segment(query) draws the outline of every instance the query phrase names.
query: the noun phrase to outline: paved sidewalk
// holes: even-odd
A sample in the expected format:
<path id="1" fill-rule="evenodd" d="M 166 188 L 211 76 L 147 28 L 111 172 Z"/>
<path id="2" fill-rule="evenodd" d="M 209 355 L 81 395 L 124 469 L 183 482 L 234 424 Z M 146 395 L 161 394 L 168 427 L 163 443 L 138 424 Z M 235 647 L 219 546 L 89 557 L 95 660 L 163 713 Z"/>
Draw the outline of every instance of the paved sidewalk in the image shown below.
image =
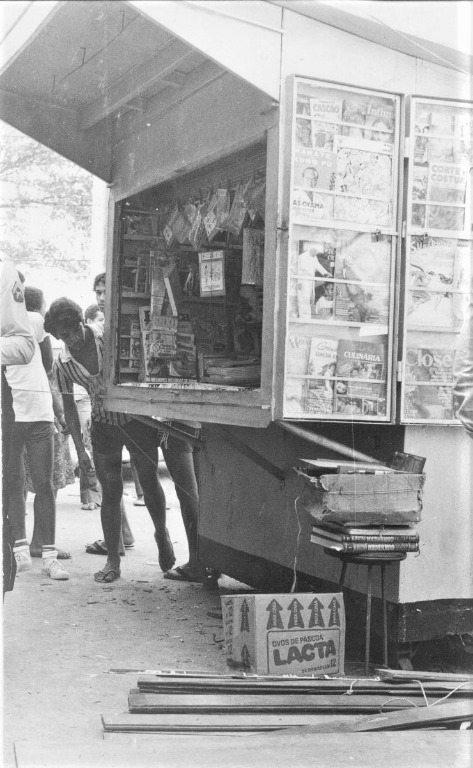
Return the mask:
<path id="1" fill-rule="evenodd" d="M 80 510 L 79 487 L 77 483 L 58 492 L 57 544 L 72 553 L 72 559 L 64 562 L 71 575 L 69 582 L 54 582 L 41 574 L 41 559 L 33 559 L 33 569 L 19 575 L 13 592 L 6 595 L 4 609 L 4 767 L 14 766 L 13 743 L 18 740 L 34 742 L 81 741 L 88 744 L 102 739 L 100 714 L 126 711 L 128 691 L 136 685 L 137 670 L 158 669 L 208 670 L 218 672 L 226 671 L 222 642 L 223 636 L 221 620 L 207 615 L 220 609 L 220 593 L 205 591 L 201 585 L 166 581 L 159 567 L 152 523 L 146 508 L 133 506 L 132 486 L 127 486 L 126 506 L 136 541 L 135 547 L 127 552 L 122 564 L 122 578 L 111 584 L 96 584 L 91 576 L 104 562 L 104 557 L 85 554 L 85 544 L 101 537 L 100 512 Z M 168 504 L 168 524 L 179 564 L 186 561 L 188 549 L 174 486 L 159 467 Z M 27 527 L 29 536 L 33 522 L 32 495 L 28 499 Z"/>

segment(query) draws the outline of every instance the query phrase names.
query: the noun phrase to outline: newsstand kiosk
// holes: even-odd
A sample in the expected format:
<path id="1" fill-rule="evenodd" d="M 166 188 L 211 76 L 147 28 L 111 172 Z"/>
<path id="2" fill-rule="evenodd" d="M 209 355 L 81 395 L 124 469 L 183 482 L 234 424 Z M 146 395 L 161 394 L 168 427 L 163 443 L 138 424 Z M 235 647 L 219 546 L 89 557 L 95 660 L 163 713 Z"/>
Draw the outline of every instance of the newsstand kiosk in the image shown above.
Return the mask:
<path id="1" fill-rule="evenodd" d="M 471 551 L 471 490 L 472 444 L 456 420 L 452 392 L 452 357 L 468 299 L 472 257 L 472 180 L 473 134 L 468 69 L 445 52 L 408 36 L 387 36 L 382 27 L 314 3 L 302 12 L 298 3 L 70 2 L 33 4 L 2 43 L 5 63 L 0 76 L 1 118 L 105 180 L 110 188 L 107 264 L 107 400 L 109 408 L 146 417 L 202 423 L 199 550 L 204 562 L 250 585 L 268 591 L 289 590 L 295 575 L 318 590 L 333 590 L 339 575 L 339 563 L 310 542 L 310 520 L 296 504 L 304 485 L 293 469 L 300 458 L 367 458 L 387 462 L 396 449 L 427 458 L 420 554 L 388 566 L 389 631 L 394 650 L 419 641 L 473 630 Z M 354 597 L 364 592 L 364 575 L 352 567 L 346 584 Z"/>

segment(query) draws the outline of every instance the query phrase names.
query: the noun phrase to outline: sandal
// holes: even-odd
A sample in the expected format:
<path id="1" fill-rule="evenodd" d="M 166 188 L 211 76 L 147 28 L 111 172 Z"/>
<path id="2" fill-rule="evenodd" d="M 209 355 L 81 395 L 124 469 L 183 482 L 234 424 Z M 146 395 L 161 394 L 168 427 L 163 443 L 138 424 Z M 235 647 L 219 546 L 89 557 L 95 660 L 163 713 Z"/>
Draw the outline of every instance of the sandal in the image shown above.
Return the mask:
<path id="1" fill-rule="evenodd" d="M 107 547 L 106 549 L 98 539 L 91 544 L 86 545 L 85 549 L 88 554 L 103 555 L 108 555 Z"/>
<path id="2" fill-rule="evenodd" d="M 164 578 L 169 580 L 176 581 L 192 582 L 198 583 L 202 583 L 205 577 L 204 574 L 200 575 L 194 575 L 181 566 L 177 566 L 177 567 L 168 571 L 164 574 Z"/>
<path id="3" fill-rule="evenodd" d="M 120 569 L 116 568 L 111 568 L 108 570 L 100 570 L 94 574 L 94 580 L 99 583 L 110 583 L 120 578 L 121 574 Z"/>

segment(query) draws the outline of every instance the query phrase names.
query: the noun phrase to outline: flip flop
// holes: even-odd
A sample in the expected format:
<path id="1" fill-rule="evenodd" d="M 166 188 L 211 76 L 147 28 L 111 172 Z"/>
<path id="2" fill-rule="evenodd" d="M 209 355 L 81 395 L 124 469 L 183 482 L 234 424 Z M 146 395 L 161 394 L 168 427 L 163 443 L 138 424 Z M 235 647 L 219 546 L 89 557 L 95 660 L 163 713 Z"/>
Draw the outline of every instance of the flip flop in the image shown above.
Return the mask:
<path id="1" fill-rule="evenodd" d="M 121 573 L 119 569 L 111 568 L 107 571 L 100 570 L 94 574 L 94 580 L 99 583 L 110 583 L 120 578 L 121 577 Z"/>
<path id="2" fill-rule="evenodd" d="M 192 575 L 181 566 L 177 566 L 177 567 L 168 571 L 164 574 L 164 578 L 169 580 L 178 581 L 201 583 L 203 582 L 203 576 Z"/>
<path id="3" fill-rule="evenodd" d="M 107 548 L 103 546 L 98 539 L 91 544 L 86 545 L 85 549 L 88 554 L 103 555 L 107 555 L 108 553 Z"/>
<path id="4" fill-rule="evenodd" d="M 91 544 L 86 545 L 86 552 L 90 554 L 101 555 L 107 555 L 108 551 L 106 547 L 98 540 L 97 540 Z M 130 549 L 134 547 L 134 544 L 125 544 L 125 549 Z M 122 557 L 124 553 L 120 553 Z"/>

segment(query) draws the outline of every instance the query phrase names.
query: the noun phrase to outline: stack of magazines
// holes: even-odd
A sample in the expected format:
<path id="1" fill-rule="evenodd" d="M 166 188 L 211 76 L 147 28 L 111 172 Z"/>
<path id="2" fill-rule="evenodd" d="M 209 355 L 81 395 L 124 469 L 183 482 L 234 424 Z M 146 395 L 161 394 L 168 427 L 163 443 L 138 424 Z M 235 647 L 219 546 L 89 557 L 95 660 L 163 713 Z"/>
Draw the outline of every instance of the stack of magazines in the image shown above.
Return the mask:
<path id="1" fill-rule="evenodd" d="M 357 527 L 334 522 L 326 522 L 312 525 L 311 537 L 310 542 L 340 553 L 364 555 L 362 554 L 389 553 L 395 552 L 399 553 L 419 552 L 419 535 L 411 526 L 373 526 Z"/>

